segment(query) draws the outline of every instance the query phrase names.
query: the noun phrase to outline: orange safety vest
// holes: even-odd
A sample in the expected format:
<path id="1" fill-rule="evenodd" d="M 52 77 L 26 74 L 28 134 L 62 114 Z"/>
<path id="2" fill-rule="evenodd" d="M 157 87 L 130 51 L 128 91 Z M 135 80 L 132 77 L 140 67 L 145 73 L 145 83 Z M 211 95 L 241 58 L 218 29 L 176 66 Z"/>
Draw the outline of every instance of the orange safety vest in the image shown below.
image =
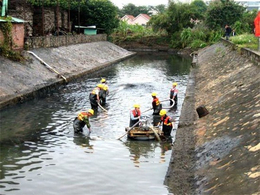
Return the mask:
<path id="1" fill-rule="evenodd" d="M 160 102 L 158 98 L 156 98 L 158 97 L 154 98 L 152 103 L 154 103 L 154 101 L 156 106 L 160 105 Z"/>
<path id="2" fill-rule="evenodd" d="M 140 116 L 141 114 L 140 110 L 139 109 L 136 113 L 136 110 L 132 110 L 133 116 L 136 117 Z"/>
<path id="3" fill-rule="evenodd" d="M 108 89 L 108 85 L 104 83 L 102 83 L 103 87 L 103 90 L 107 91 Z"/>
<path id="4" fill-rule="evenodd" d="M 92 94 L 97 95 L 99 93 L 100 89 L 97 87 L 93 89 L 91 93 Z"/>
<path id="5" fill-rule="evenodd" d="M 78 120 L 83 121 L 85 121 L 83 120 L 89 116 L 87 112 L 80 112 L 78 115 Z"/>
<path id="6" fill-rule="evenodd" d="M 171 123 L 170 118 L 168 115 L 164 120 L 164 117 L 161 117 L 161 121 L 163 121 L 163 124 L 167 126 L 172 126 L 172 121 Z"/>

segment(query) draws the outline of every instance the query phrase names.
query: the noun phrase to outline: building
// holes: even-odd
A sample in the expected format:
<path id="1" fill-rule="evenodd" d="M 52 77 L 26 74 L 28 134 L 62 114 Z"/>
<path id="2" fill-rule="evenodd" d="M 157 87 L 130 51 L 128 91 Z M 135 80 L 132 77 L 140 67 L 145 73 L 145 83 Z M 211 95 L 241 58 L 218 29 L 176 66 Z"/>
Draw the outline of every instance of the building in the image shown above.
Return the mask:
<path id="1" fill-rule="evenodd" d="M 122 17 L 121 20 L 124 21 L 125 21 L 129 24 L 133 24 L 133 22 L 131 21 L 133 21 L 135 17 L 131 15 L 126 15 Z"/>
<path id="2" fill-rule="evenodd" d="M 151 17 L 146 14 L 139 14 L 139 15 L 135 17 L 131 15 L 126 15 L 120 19 L 123 21 L 126 21 L 128 24 L 133 25 L 137 24 L 140 25 L 145 26 L 150 19 L 150 18 Z"/>
<path id="3" fill-rule="evenodd" d="M 22 50 L 24 46 L 24 23 L 27 23 L 24 20 L 13 17 L 11 17 L 12 28 L 10 34 L 11 32 L 11 35 L 12 41 L 9 43 L 12 49 L 15 50 Z M 1 30 L 0 28 L 0 46 L 2 46 L 4 44 L 5 40 L 5 38 L 7 38 Z M 3 16 L 1 20 L 0 18 L 0 23 L 6 23 L 10 20 L 3 19 L 5 18 Z"/>
<path id="4" fill-rule="evenodd" d="M 260 1 L 258 0 L 234 0 L 235 3 L 236 1 L 236 3 L 245 7 L 246 7 L 246 9 L 250 11 L 256 9 L 256 10 L 260 10 Z M 205 5 L 209 5 L 209 3 L 213 0 L 205 0 L 203 1 L 207 4 Z"/>

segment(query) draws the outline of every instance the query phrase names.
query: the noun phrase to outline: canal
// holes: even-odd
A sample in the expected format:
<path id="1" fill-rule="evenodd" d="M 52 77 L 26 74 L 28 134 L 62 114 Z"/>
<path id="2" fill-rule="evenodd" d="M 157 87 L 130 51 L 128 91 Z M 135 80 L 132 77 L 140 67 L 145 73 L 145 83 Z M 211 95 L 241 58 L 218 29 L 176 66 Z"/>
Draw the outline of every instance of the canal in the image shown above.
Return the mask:
<path id="1" fill-rule="evenodd" d="M 0 194 L 30 194 L 45 195 L 58 194 L 69 195 L 73 194 L 106 195 L 135 195 L 154 194 L 159 195 L 168 194 L 168 190 L 164 182 L 171 155 L 171 147 L 172 143 L 152 141 L 132 141 L 124 137 L 118 140 L 125 132 L 125 128 L 129 123 L 129 113 L 135 103 L 141 104 L 141 111 L 151 108 L 152 99 L 151 93 L 156 91 L 160 100 L 166 100 L 169 96 L 169 91 L 173 82 L 178 82 L 178 109 L 174 111 L 169 110 L 168 115 L 177 120 L 171 135 L 174 141 L 182 104 L 185 94 L 191 60 L 177 55 L 161 54 L 156 55 L 147 53 L 137 55 L 124 61 L 74 81 L 65 86 L 61 86 L 59 90 L 54 91 L 47 97 L 30 101 L 1 111 L 0 132 Z M 107 103 L 104 107 L 108 112 L 104 112 L 100 109 L 90 120 L 92 132 L 90 133 L 85 128 L 82 136 L 74 134 L 72 123 L 79 111 L 90 109 L 89 94 L 101 78 L 106 78 L 111 92 L 107 99 Z M 164 108 L 169 108 L 169 101 L 162 102 Z M 143 114 L 149 118 L 152 114 L 152 110 Z"/>

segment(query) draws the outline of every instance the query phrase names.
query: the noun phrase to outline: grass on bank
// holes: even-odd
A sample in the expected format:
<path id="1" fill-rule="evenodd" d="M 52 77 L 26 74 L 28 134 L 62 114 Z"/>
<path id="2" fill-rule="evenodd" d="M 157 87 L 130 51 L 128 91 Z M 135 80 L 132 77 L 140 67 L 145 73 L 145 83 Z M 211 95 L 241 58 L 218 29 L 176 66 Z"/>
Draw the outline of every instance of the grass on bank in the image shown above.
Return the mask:
<path id="1" fill-rule="evenodd" d="M 129 43 L 134 42 L 138 43 L 142 43 L 148 46 L 159 45 L 163 45 L 174 48 L 184 48 L 188 47 L 195 50 L 201 48 L 202 48 L 215 43 L 219 41 L 221 37 L 223 37 L 223 30 L 215 31 L 211 31 L 207 30 L 205 26 L 201 25 L 197 25 L 196 28 L 190 29 L 192 28 L 185 28 L 180 32 L 176 32 L 175 34 L 169 35 L 164 31 L 154 32 L 151 28 L 138 25 L 128 25 L 126 21 L 121 21 L 118 28 L 114 30 L 114 32 L 109 36 L 110 41 L 116 44 Z M 230 41 L 232 42 L 240 48 L 247 48 L 258 51 L 258 38 L 253 35 L 255 34 L 243 34 L 230 37 Z"/>
<path id="2" fill-rule="evenodd" d="M 230 41 L 234 43 L 234 44 L 240 48 L 247 48 L 258 51 L 258 38 L 256 37 L 252 34 L 241 34 L 243 35 L 232 36 L 230 39 Z"/>

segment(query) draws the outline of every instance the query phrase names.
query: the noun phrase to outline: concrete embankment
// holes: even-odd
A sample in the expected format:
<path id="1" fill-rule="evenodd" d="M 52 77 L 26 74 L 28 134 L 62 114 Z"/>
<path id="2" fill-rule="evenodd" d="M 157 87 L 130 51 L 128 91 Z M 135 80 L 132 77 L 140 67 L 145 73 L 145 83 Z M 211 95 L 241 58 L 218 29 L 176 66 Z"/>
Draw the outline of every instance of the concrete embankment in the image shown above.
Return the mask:
<path id="1" fill-rule="evenodd" d="M 230 195 L 245 194 L 260 194 L 260 84 L 260 66 L 256 63 L 248 58 L 239 54 L 239 52 L 222 43 L 218 43 L 202 50 L 198 54 L 198 66 L 192 69 L 190 80 L 180 119 L 179 127 L 177 131 L 176 141 L 173 147 L 172 157 L 165 182 L 174 194 L 226 194 Z M 210 112 L 206 116 L 199 118 L 195 109 L 202 105 Z"/>
<path id="2" fill-rule="evenodd" d="M 61 78 L 65 77 L 67 81 L 74 79 L 83 75 L 88 74 L 122 60 L 135 54 L 111 43 L 106 41 L 104 42 L 97 42 L 74 45 L 55 48 L 42 48 L 30 50 L 34 53 L 61 75 L 63 76 L 62 77 L 57 74 L 49 69 L 32 55 L 27 52 L 23 52 L 27 59 L 24 63 L 14 62 L 4 58 L 0 57 L 0 75 L 1 73 L 0 82 L 0 109 L 26 100 L 38 96 L 45 95 L 50 90 L 64 83 L 66 80 Z"/>

